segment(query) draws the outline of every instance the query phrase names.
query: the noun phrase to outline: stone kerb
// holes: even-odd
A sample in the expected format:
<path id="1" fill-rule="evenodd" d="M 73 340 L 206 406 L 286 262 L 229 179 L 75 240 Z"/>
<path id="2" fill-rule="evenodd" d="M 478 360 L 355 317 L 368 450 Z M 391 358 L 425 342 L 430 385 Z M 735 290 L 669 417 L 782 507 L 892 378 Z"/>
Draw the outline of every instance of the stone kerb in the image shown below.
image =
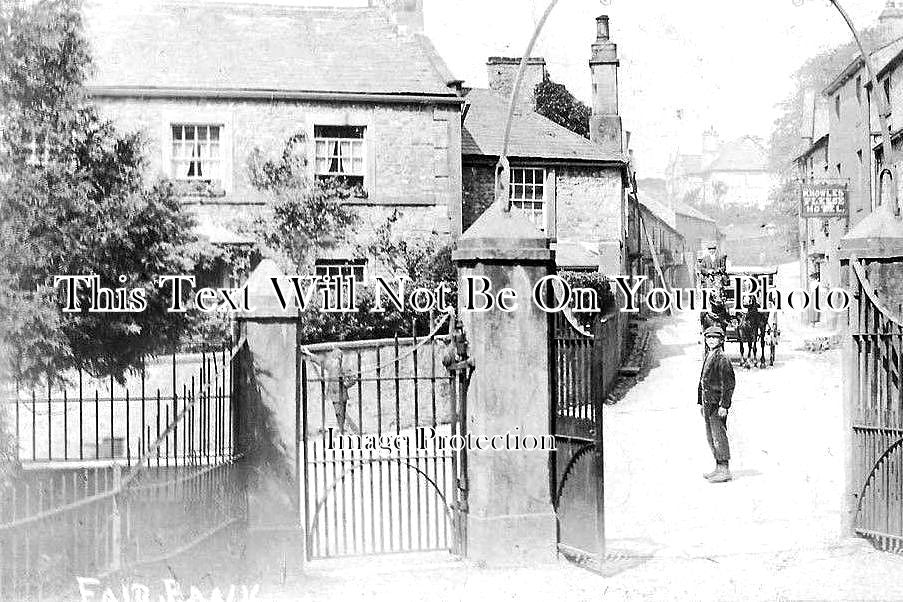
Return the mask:
<path id="1" fill-rule="evenodd" d="M 549 316 L 532 302 L 532 288 L 539 279 L 554 272 L 554 255 L 545 236 L 519 211 L 503 212 L 496 202 L 460 238 L 453 257 L 457 264 L 460 291 L 466 276 L 486 276 L 495 291 L 508 286 L 517 292 L 517 308 L 513 311 L 461 312 L 475 368 L 468 391 L 468 433 L 477 436 L 519 432 L 539 438 L 550 434 L 548 348 Z M 494 565 L 517 564 L 553 560 L 556 554 L 556 518 L 550 500 L 548 473 L 548 452 L 516 450 L 471 450 L 468 460 L 468 557 Z"/>

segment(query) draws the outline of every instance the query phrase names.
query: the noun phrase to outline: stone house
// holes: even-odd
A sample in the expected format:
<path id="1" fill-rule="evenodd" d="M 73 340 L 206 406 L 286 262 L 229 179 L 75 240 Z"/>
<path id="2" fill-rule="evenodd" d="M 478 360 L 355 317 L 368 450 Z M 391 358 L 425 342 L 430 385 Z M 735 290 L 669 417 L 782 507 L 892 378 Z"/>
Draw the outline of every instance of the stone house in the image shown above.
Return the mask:
<path id="1" fill-rule="evenodd" d="M 608 17 L 597 18 L 597 37 L 591 48 L 590 70 L 593 86 L 589 140 L 535 113 L 534 89 L 547 75 L 543 58 L 529 58 L 512 122 L 508 154 L 510 165 L 510 195 L 514 209 L 526 211 L 537 227 L 547 234 L 557 252 L 559 268 L 600 271 L 611 275 L 623 273 L 626 266 L 625 252 L 628 156 L 623 150 L 621 120 L 618 113 L 617 82 L 618 55 L 616 45 L 610 41 Z M 488 61 L 489 89 L 465 89 L 462 151 L 463 187 L 462 226 L 467 229 L 494 200 L 495 169 L 503 143 L 509 98 L 520 59 L 492 56 Z"/>
<path id="2" fill-rule="evenodd" d="M 703 134 L 702 155 L 681 155 L 674 158 L 669 170 L 674 181 L 672 185 L 681 198 L 688 193 L 697 195 L 701 203 L 714 206 L 739 205 L 761 208 L 767 204 L 770 192 L 777 182 L 776 176 L 769 167 L 767 152 L 761 140 L 748 136 L 743 136 L 723 143 L 712 129 Z"/>
<path id="3" fill-rule="evenodd" d="M 362 8 L 317 8 L 242 4 L 148 1 L 137 3 L 88 2 L 84 17 L 95 66 L 87 89 L 100 111 L 120 128 L 143 133 L 150 173 L 174 179 L 184 203 L 197 215 L 199 233 L 215 244 L 241 244 L 248 241 L 236 231 L 236 222 L 258 214 L 265 202 L 249 180 L 247 161 L 254 149 L 278 159 L 290 137 L 300 141 L 293 151 L 300 153 L 313 178 L 343 177 L 357 188 L 349 202 L 356 207 L 361 223 L 355 242 L 363 241 L 397 211 L 399 231 L 456 236 L 461 230 L 461 88 L 422 31 L 422 1 L 376 0 Z M 317 258 L 317 272 L 365 274 L 368 262 L 349 243 Z"/>

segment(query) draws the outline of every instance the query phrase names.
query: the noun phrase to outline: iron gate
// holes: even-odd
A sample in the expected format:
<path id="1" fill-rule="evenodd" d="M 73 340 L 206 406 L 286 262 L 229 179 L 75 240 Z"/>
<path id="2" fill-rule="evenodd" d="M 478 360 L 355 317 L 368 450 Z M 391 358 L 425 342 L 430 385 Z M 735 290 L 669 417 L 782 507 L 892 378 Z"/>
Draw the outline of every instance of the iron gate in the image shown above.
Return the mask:
<path id="1" fill-rule="evenodd" d="M 870 540 L 881 549 L 903 553 L 903 433 L 903 387 L 900 382 L 903 371 L 903 321 L 881 302 L 867 279 L 863 265 L 854 257 L 850 259 L 852 292 L 858 303 L 850 310 L 850 328 L 855 348 L 852 416 L 854 485 L 857 505 L 854 520 L 854 531 Z"/>
<path id="2" fill-rule="evenodd" d="M 300 493 L 303 507 L 307 559 L 418 551 L 445 550 L 464 555 L 466 538 L 466 450 L 457 446 L 466 436 L 466 394 L 471 367 L 460 323 L 453 317 L 450 336 L 437 336 L 441 323 L 426 337 L 310 346 L 299 345 L 299 361 L 302 489 Z"/>
<path id="3" fill-rule="evenodd" d="M 583 332 L 565 312 L 552 314 L 550 354 L 552 431 L 556 445 L 550 468 L 550 481 L 553 505 L 557 515 L 557 544 L 560 552 L 573 559 L 581 560 L 587 557 L 598 562 L 605 556 L 604 518 L 604 487 L 602 427 L 604 388 L 602 380 L 603 340 L 599 335 L 601 322 L 596 320 L 596 336 Z"/>

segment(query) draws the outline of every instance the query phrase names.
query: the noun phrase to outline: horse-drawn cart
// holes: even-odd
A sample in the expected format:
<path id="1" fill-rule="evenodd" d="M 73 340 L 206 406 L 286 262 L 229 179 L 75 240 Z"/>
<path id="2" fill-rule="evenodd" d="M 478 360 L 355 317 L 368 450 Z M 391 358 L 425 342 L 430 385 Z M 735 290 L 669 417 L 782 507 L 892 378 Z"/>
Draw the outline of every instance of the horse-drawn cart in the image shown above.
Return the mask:
<path id="1" fill-rule="evenodd" d="M 780 332 L 778 325 L 777 312 L 769 312 L 761 311 L 757 296 L 749 297 L 741 308 L 737 308 L 735 284 L 736 278 L 745 276 L 760 281 L 760 286 L 773 287 L 777 269 L 773 267 L 741 266 L 734 266 L 721 271 L 710 274 L 705 284 L 713 291 L 710 310 L 702 312 L 700 319 L 702 330 L 713 324 L 717 324 L 724 329 L 726 342 L 739 342 L 742 367 L 757 366 L 764 368 L 766 364 L 765 348 L 768 348 L 768 364 L 773 366 Z"/>

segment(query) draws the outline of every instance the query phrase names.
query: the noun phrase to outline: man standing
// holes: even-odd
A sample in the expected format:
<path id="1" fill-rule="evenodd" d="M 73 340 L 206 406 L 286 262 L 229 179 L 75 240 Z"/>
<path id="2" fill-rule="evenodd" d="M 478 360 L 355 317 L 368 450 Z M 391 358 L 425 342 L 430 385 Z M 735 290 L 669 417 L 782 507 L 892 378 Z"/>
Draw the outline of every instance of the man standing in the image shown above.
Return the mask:
<path id="1" fill-rule="evenodd" d="M 732 476 L 729 470 L 730 452 L 726 424 L 727 417 L 735 385 L 735 376 L 730 360 L 723 354 L 724 330 L 719 326 L 710 326 L 704 333 L 706 347 L 708 352 L 703 364 L 698 387 L 698 403 L 701 407 L 701 413 L 705 423 L 707 440 L 716 461 L 715 471 L 703 475 L 706 479 L 713 483 L 719 483 L 731 480 Z"/>

